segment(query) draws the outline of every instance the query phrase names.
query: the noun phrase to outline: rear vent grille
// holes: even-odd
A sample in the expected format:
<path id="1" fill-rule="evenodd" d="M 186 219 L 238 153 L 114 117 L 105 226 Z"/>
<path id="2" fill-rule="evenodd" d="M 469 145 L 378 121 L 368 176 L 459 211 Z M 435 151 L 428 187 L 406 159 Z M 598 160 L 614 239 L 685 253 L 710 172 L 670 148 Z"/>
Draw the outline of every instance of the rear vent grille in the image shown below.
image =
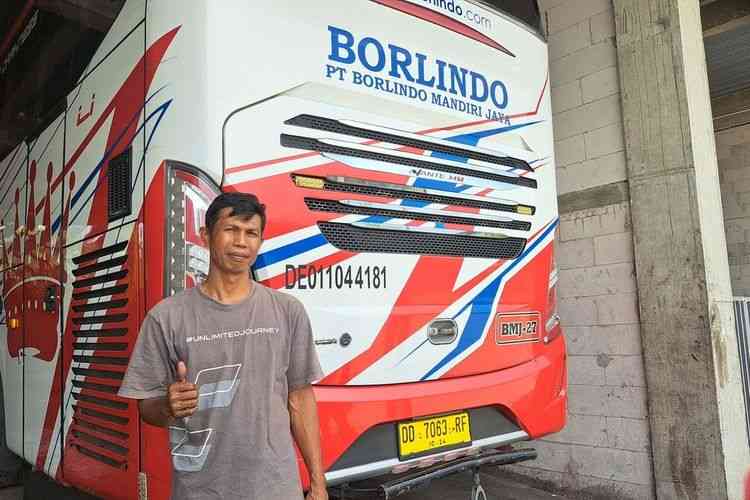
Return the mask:
<path id="1" fill-rule="evenodd" d="M 123 410 L 127 409 L 127 403 L 121 402 L 84 394 L 77 392 L 72 393 L 73 398 L 79 401 L 91 403 L 101 406 L 114 409 Z"/>
<path id="2" fill-rule="evenodd" d="M 96 259 L 103 256 L 108 256 L 126 249 L 128 244 L 127 240 L 110 246 L 104 247 L 98 250 L 93 251 L 76 257 L 71 260 L 77 265 Z"/>
<path id="3" fill-rule="evenodd" d="M 132 147 L 128 147 L 125 151 L 110 160 L 108 168 L 108 221 L 110 222 L 130 215 L 132 210 L 131 184 L 132 180 Z"/>
<path id="4" fill-rule="evenodd" d="M 285 121 L 286 124 L 319 130 L 382 142 L 394 144 L 447 154 L 452 156 L 463 157 L 529 171 L 533 170 L 526 161 L 508 156 L 501 156 L 488 151 L 465 147 L 460 144 L 452 144 L 442 140 L 417 136 L 413 133 L 405 137 L 404 132 L 392 129 L 372 127 L 365 124 L 358 124 L 344 123 L 340 121 L 311 115 L 304 114 Z"/>
<path id="5" fill-rule="evenodd" d="M 73 431 L 73 435 L 83 441 L 93 444 L 97 445 L 103 448 L 118 454 L 126 455 L 128 451 L 126 447 L 116 444 L 104 439 L 99 438 L 90 434 L 74 429 Z"/>
<path id="6" fill-rule="evenodd" d="M 83 267 L 73 270 L 73 275 L 78 276 L 93 273 L 103 269 L 107 269 L 115 267 L 120 266 L 127 260 L 127 256 L 122 256 L 115 258 L 111 259 L 102 261 L 88 266 Z"/>
<path id="7" fill-rule="evenodd" d="M 92 330 L 79 330 L 73 331 L 73 335 L 77 337 L 121 337 L 127 334 L 128 330 L 124 328 L 114 328 L 106 329 L 102 329 Z"/>
<path id="8" fill-rule="evenodd" d="M 127 366 L 128 358 L 118 357 L 92 356 L 74 355 L 73 360 L 80 363 L 86 363 L 102 365 L 110 365 Z"/>
<path id="9" fill-rule="evenodd" d="M 77 279 L 72 283 L 73 297 L 71 320 L 75 328 L 72 359 L 73 387 L 66 400 L 76 402 L 72 406 L 74 424 L 71 428 L 71 446 L 91 459 L 111 467 L 127 468 L 128 449 L 137 446 L 137 435 L 131 435 L 126 426 L 137 409 L 129 400 L 117 397 L 117 393 L 128 363 L 131 347 L 128 337 L 134 318 L 128 311 L 129 300 L 128 295 L 130 274 L 128 265 L 127 242 L 120 242 L 77 257 L 72 261 L 79 266 L 71 271 Z M 116 168 L 112 167 L 114 160 L 110 164 L 110 176 Z M 130 191 L 128 180 L 128 200 Z"/>
<path id="10" fill-rule="evenodd" d="M 479 237 L 470 235 L 413 231 L 379 227 L 362 227 L 349 224 L 325 222 L 319 222 L 318 226 L 325 237 L 331 244 L 340 249 L 355 252 L 418 254 L 508 259 L 517 257 L 524 249 L 526 240 L 522 238 L 504 237 Z"/>
<path id="11" fill-rule="evenodd" d="M 406 210 L 389 209 L 347 205 L 337 201 L 311 198 L 305 198 L 305 202 L 310 210 L 329 212 L 347 213 L 361 215 L 382 216 L 405 219 L 418 219 L 431 222 L 461 224 L 521 230 L 529 230 L 531 225 L 528 221 L 503 221 L 486 218 L 478 218 L 464 217 L 444 212 L 440 214 Z"/>
<path id="12" fill-rule="evenodd" d="M 127 464 L 125 460 L 117 460 L 109 457 L 100 453 L 95 452 L 87 447 L 80 444 L 74 444 L 73 447 L 78 450 L 81 454 L 85 455 L 92 459 L 118 469 L 127 469 Z"/>
<path id="13" fill-rule="evenodd" d="M 121 439 L 125 439 L 129 436 L 126 433 L 119 431 L 111 429 L 107 427 L 96 424 L 84 419 L 78 417 L 73 419 L 73 423 L 78 427 L 84 429 L 88 429 L 95 432 L 112 436 Z"/>
<path id="14" fill-rule="evenodd" d="M 504 146 L 492 149 L 367 123 L 303 114 L 288 119 L 284 124 L 304 133 L 280 133 L 281 146 L 317 152 L 331 162 L 322 165 L 325 175 L 290 174 L 293 184 L 303 189 L 356 194 L 352 199 L 328 199 L 324 197 L 305 197 L 305 203 L 309 211 L 342 214 L 341 218 L 330 221 L 318 220 L 318 228 L 330 244 L 341 250 L 353 252 L 386 253 L 508 259 L 519 257 L 528 241 L 512 231 L 527 232 L 533 229 L 531 218 L 537 209 L 526 200 L 537 196 L 537 181 L 528 160 L 531 152 Z M 402 184 L 385 181 L 383 176 L 404 176 L 410 179 Z M 523 201 L 498 198 L 497 193 L 514 198 L 522 197 Z M 393 221 L 409 221 L 408 226 Z M 367 197 L 379 197 L 387 200 L 375 200 Z M 461 208 L 474 208 L 475 213 Z M 507 235 L 497 230 L 509 230 Z"/>
<path id="15" fill-rule="evenodd" d="M 125 351 L 128 347 L 128 343 L 100 342 L 77 342 L 72 345 L 75 350 L 79 350 L 114 351 Z"/>
<path id="16" fill-rule="evenodd" d="M 118 390 L 118 386 L 115 386 L 79 380 L 73 380 L 72 383 L 74 387 L 81 388 L 91 389 L 96 391 L 105 392 L 113 394 L 116 394 Z"/>
<path id="17" fill-rule="evenodd" d="M 86 376 L 97 378 L 109 379 L 116 380 L 120 380 L 124 378 L 124 372 L 113 371 L 109 370 L 97 369 L 80 368 L 74 367 L 72 370 L 75 375 Z"/>
<path id="18" fill-rule="evenodd" d="M 76 325 L 97 324 L 106 323 L 119 323 L 127 319 L 128 315 L 126 312 L 121 314 L 105 315 L 98 316 L 80 317 L 76 317 L 72 318 L 73 323 Z"/>
<path id="19" fill-rule="evenodd" d="M 477 196 L 472 197 L 462 196 L 453 196 L 405 185 L 390 184 L 381 182 L 377 183 L 361 179 L 348 178 L 339 180 L 335 179 L 311 176 L 299 176 L 293 173 L 292 178 L 296 183 L 303 184 L 305 179 L 317 180 L 322 189 L 334 191 L 399 199 L 407 199 L 426 202 L 515 213 L 521 213 L 522 208 L 529 215 L 535 214 L 535 207 L 506 202 L 501 200 L 496 201 L 490 198 L 481 199 Z"/>
<path id="20" fill-rule="evenodd" d="M 97 284 L 105 283 L 118 280 L 125 277 L 127 275 L 127 271 L 118 271 L 116 272 L 108 273 L 97 276 L 91 278 L 79 280 L 73 282 L 73 288 L 79 288 L 88 287 Z"/>
<path id="21" fill-rule="evenodd" d="M 110 413 L 76 405 L 74 405 L 74 418 L 77 418 L 78 414 L 90 416 L 107 422 L 121 426 L 127 425 L 129 421 L 129 418 L 116 415 Z"/>
<path id="22" fill-rule="evenodd" d="M 288 147 L 342 155 L 408 166 L 414 168 L 480 178 L 488 180 L 533 188 L 537 187 L 536 180 L 526 177 L 504 175 L 497 173 L 444 163 L 391 154 L 384 150 L 380 152 L 359 149 L 321 141 L 316 139 L 285 134 L 281 134 L 281 145 Z"/>
<path id="23" fill-rule="evenodd" d="M 118 285 L 110 287 L 104 287 L 99 289 L 83 292 L 73 293 L 73 300 L 82 300 L 92 298 L 107 296 L 113 296 L 125 292 L 127 289 L 127 285 Z M 110 279 L 119 279 L 127 274 L 120 275 L 118 272 L 117 274 L 110 275 Z M 82 284 L 82 282 L 78 282 L 78 287 L 83 287 L 90 286 L 95 283 Z M 74 282 L 74 288 L 76 285 Z"/>
<path id="24" fill-rule="evenodd" d="M 127 299 L 118 299 L 120 300 L 105 301 L 97 303 L 80 305 L 73 306 L 73 310 L 76 312 L 85 312 L 102 310 L 106 310 L 116 308 L 124 307 L 127 303 Z"/>

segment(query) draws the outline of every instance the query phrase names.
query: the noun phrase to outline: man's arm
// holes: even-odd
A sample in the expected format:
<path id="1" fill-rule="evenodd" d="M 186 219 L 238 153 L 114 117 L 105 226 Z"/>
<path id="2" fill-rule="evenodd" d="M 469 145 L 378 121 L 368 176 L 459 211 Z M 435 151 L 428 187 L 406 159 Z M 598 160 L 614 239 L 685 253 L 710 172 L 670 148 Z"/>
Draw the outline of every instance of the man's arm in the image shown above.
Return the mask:
<path id="1" fill-rule="evenodd" d="M 291 419 L 291 428 L 292 434 L 300 450 L 310 475 L 311 482 L 309 498 L 322 499 L 327 499 L 326 487 L 321 454 L 319 424 L 316 400 L 311 386 L 307 385 L 289 393 L 288 405 Z"/>
<path id="2" fill-rule="evenodd" d="M 198 396 L 197 385 L 186 382 L 186 368 L 184 362 L 179 362 L 177 366 L 178 381 L 169 386 L 166 397 L 161 397 L 139 400 L 139 409 L 142 419 L 153 426 L 166 427 L 172 423 L 175 418 L 190 416 L 196 411 L 198 404 Z"/>
<path id="3" fill-rule="evenodd" d="M 138 404 L 141 417 L 144 421 L 152 425 L 160 427 L 166 427 L 172 423 L 172 418 L 166 396 L 159 398 L 155 398 L 139 400 Z"/>

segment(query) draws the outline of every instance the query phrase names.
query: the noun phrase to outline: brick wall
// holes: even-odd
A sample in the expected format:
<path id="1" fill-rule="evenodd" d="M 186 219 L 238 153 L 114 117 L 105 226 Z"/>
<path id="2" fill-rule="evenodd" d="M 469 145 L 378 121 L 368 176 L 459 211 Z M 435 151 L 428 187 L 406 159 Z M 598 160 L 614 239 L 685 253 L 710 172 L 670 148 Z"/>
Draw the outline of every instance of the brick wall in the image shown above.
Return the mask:
<path id="1" fill-rule="evenodd" d="M 535 442 L 540 458 L 534 462 L 512 467 L 514 472 L 546 481 L 575 493 L 570 498 L 583 498 L 585 492 L 599 498 L 649 499 L 654 497 L 643 361 L 642 357 L 629 205 L 626 195 L 613 198 L 612 193 L 627 193 L 627 180 L 614 32 L 614 20 L 611 0 L 538 0 L 549 39 L 551 87 L 558 187 L 561 213 L 559 256 L 559 306 L 568 349 L 569 389 L 569 422 L 562 432 Z M 575 203 L 564 203 L 564 199 L 575 199 Z"/>
<path id="2" fill-rule="evenodd" d="M 733 295 L 738 296 L 750 296 L 750 124 L 729 129 L 716 134 L 716 146 L 718 159 L 723 209 Z"/>

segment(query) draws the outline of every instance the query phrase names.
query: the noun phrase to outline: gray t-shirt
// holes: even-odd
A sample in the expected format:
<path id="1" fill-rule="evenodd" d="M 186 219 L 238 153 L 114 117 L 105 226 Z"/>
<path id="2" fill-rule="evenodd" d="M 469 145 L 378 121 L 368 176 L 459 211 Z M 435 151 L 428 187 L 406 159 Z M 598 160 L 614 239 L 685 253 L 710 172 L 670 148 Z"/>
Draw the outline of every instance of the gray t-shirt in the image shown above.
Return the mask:
<path id="1" fill-rule="evenodd" d="M 301 303 L 292 297 L 254 282 L 250 296 L 241 303 L 229 305 L 220 303 L 208 297 L 196 287 L 163 300 L 150 311 L 144 321 L 119 393 L 123 397 L 145 399 L 165 396 L 169 385 L 176 381 L 176 364 L 182 360 L 187 366 L 187 381 L 197 384 L 199 392 L 199 410 L 169 428 L 172 461 L 174 470 L 172 499 L 302 499 L 298 469 L 290 428 L 290 418 L 287 405 L 289 392 L 322 378 L 308 317 Z"/>

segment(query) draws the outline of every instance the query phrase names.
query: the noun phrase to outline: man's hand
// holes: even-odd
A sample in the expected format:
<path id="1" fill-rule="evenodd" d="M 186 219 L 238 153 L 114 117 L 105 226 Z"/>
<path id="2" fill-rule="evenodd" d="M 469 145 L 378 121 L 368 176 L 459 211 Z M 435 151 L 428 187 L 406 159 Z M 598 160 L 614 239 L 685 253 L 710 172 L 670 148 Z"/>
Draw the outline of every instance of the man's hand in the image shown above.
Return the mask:
<path id="1" fill-rule="evenodd" d="M 312 485 L 306 496 L 304 500 L 328 500 L 328 494 L 325 485 L 322 486 Z"/>
<path id="2" fill-rule="evenodd" d="M 306 500 L 327 500 L 328 497 L 321 456 L 319 426 L 316 400 L 312 387 L 308 385 L 290 392 L 288 402 L 291 420 L 291 428 L 293 436 L 305 461 L 310 477 L 310 489 L 306 496 Z"/>
<path id="3" fill-rule="evenodd" d="M 177 381 L 169 385 L 166 396 L 139 400 L 139 408 L 142 419 L 149 424 L 161 427 L 167 427 L 173 424 L 175 418 L 187 417 L 196 412 L 198 405 L 198 392 L 196 384 L 187 383 L 187 370 L 184 362 L 180 361 L 177 365 Z"/>
<path id="4" fill-rule="evenodd" d="M 177 371 L 178 381 L 170 385 L 168 389 L 167 400 L 170 415 L 174 418 L 178 418 L 190 416 L 197 410 L 198 404 L 198 390 L 196 385 L 191 383 L 187 382 L 187 370 L 184 362 L 180 361 L 177 364 Z"/>

